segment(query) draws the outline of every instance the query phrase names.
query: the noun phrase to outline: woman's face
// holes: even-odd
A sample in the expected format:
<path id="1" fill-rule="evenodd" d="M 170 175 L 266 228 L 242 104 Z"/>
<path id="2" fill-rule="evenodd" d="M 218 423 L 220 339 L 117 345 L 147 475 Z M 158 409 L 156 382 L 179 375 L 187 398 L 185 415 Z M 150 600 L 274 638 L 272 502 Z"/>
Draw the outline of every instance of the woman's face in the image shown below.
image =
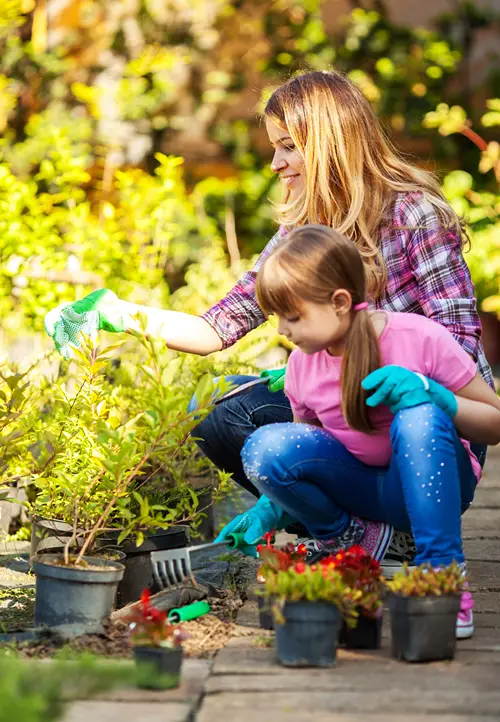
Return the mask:
<path id="1" fill-rule="evenodd" d="M 284 191 L 286 201 L 295 200 L 301 193 L 305 186 L 305 169 L 304 162 L 302 157 L 296 148 L 288 132 L 282 130 L 270 119 L 266 119 L 266 127 L 270 142 L 275 151 L 271 166 L 272 171 L 279 174 Z"/>

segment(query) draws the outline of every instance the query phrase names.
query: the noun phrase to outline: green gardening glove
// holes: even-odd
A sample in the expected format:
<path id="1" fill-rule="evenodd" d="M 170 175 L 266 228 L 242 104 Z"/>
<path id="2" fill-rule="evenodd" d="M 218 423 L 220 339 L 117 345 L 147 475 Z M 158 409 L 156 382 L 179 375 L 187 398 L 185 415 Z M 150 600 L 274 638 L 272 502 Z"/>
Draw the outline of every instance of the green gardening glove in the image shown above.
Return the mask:
<path id="1" fill-rule="evenodd" d="M 53 338 L 56 348 L 63 357 L 68 358 L 71 352 L 70 346 L 80 347 L 80 334 L 91 335 L 100 330 L 117 333 L 125 331 L 124 316 L 120 307 L 120 301 L 114 292 L 107 289 L 100 289 L 91 293 L 84 298 L 73 303 L 64 303 L 53 309 L 45 316 L 44 325 L 47 334 Z"/>
<path id="2" fill-rule="evenodd" d="M 286 367 L 279 369 L 261 371 L 260 378 L 269 378 L 268 387 L 271 392 L 283 391 L 284 389 Z"/>

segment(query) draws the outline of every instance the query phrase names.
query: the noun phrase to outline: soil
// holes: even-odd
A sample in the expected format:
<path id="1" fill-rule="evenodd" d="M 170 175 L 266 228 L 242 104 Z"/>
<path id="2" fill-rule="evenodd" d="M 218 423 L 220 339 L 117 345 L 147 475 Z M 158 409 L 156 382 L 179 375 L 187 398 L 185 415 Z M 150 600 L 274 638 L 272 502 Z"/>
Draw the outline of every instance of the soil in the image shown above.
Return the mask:
<path id="1" fill-rule="evenodd" d="M 190 622 L 183 623 L 182 627 L 189 636 L 183 646 L 187 657 L 211 657 L 220 649 L 225 646 L 231 637 L 252 635 L 255 631 L 233 623 L 237 611 L 243 603 L 243 599 L 238 592 L 228 590 L 221 593 L 221 597 L 210 599 L 211 613 Z M 19 644 L 15 647 L 20 655 L 29 658 L 43 658 L 52 657 L 63 649 L 76 653 L 89 652 L 97 655 L 124 658 L 133 657 L 129 641 L 129 632 L 128 625 L 122 618 L 114 622 L 108 621 L 103 634 L 84 635 L 67 642 L 54 636 L 40 642 Z"/>

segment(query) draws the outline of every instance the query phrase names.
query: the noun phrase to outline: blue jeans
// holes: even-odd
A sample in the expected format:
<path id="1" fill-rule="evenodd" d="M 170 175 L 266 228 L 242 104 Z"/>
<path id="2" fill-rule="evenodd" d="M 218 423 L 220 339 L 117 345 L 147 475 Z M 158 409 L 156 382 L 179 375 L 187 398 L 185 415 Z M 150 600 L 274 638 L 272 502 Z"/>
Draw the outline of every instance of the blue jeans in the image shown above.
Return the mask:
<path id="1" fill-rule="evenodd" d="M 345 531 L 352 514 L 368 520 L 387 522 L 400 530 L 413 533 L 417 549 L 416 564 L 428 562 L 435 566 L 464 561 L 461 536 L 461 515 L 471 503 L 475 492 L 476 482 L 469 456 L 462 444 L 451 420 L 442 410 L 430 403 L 398 412 L 391 426 L 392 457 L 388 467 L 369 466 L 360 461 L 327 431 L 311 425 L 288 423 L 275 424 L 258 429 L 246 440 L 242 453 L 244 472 L 256 488 L 301 522 L 315 539 L 331 539 Z"/>

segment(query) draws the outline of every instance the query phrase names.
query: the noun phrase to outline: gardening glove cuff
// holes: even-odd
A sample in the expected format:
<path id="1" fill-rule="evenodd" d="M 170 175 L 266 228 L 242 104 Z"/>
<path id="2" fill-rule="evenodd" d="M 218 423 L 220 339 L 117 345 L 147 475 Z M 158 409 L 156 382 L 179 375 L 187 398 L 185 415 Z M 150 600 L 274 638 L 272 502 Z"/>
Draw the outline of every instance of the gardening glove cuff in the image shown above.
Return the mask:
<path id="1" fill-rule="evenodd" d="M 455 394 L 451 391 L 434 380 L 426 378 L 429 386 L 429 390 L 433 403 L 444 411 L 449 417 L 453 419 L 457 413 L 458 409 L 458 402 Z"/>

